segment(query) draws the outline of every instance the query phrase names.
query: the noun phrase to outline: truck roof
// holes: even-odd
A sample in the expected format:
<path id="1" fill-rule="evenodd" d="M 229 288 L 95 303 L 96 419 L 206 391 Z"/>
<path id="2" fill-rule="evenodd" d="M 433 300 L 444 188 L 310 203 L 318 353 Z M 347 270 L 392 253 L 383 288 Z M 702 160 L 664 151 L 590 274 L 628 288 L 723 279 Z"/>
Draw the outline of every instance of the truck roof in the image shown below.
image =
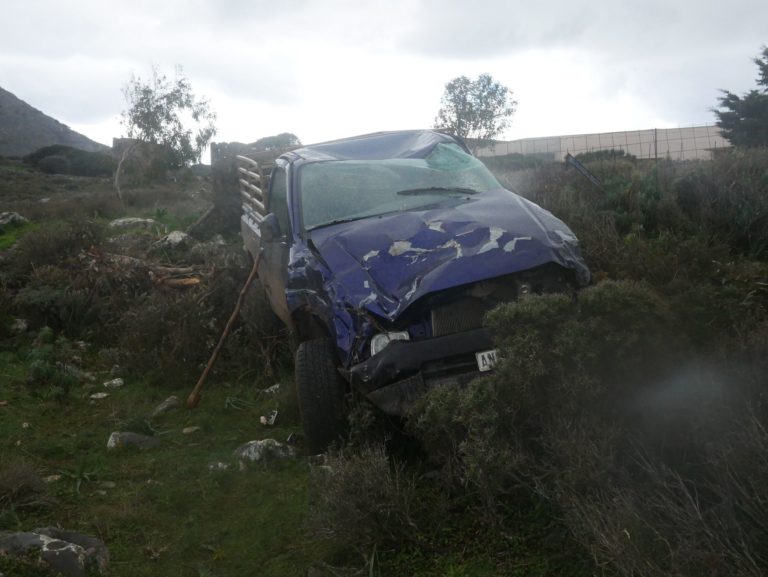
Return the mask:
<path id="1" fill-rule="evenodd" d="M 459 146 L 468 153 L 470 152 L 461 138 L 435 130 L 405 130 L 400 131 L 378 132 L 305 146 L 286 153 L 280 156 L 290 162 L 301 161 L 311 162 L 333 160 L 380 160 L 398 158 L 425 158 L 438 143 L 451 143 Z"/>

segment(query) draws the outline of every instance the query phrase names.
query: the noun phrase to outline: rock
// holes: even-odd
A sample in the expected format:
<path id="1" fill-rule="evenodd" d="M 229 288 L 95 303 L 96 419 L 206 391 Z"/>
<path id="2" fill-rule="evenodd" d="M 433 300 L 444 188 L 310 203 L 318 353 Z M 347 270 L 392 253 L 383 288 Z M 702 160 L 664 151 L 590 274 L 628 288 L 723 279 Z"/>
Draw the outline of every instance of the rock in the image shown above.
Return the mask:
<path id="1" fill-rule="evenodd" d="M 293 457 L 295 454 L 293 447 L 287 446 L 280 443 L 274 439 L 269 438 L 267 439 L 251 441 L 240 446 L 234 451 L 234 455 L 242 462 L 257 462 L 271 458 L 286 458 Z"/>
<path id="2" fill-rule="evenodd" d="M 110 376 L 116 377 L 121 375 L 123 372 L 123 368 L 119 365 L 115 364 L 111 367 L 110 372 Z"/>
<path id="3" fill-rule="evenodd" d="M 260 416 L 260 423 L 265 426 L 274 426 L 278 415 L 277 409 L 273 409 L 267 416 Z"/>
<path id="4" fill-rule="evenodd" d="M 103 386 L 107 388 L 115 388 L 122 387 L 124 384 L 124 379 L 120 378 L 117 378 L 110 380 L 103 383 Z"/>
<path id="5" fill-rule="evenodd" d="M 146 218 L 128 217 L 116 219 L 110 222 L 109 226 L 113 228 L 126 228 L 134 226 L 143 226 L 147 227 L 155 225 L 158 225 L 158 222 L 153 219 Z"/>
<path id="6" fill-rule="evenodd" d="M 181 231 L 173 231 L 153 245 L 154 248 L 177 249 L 187 247 L 194 243 L 194 241 L 191 236 Z"/>
<path id="7" fill-rule="evenodd" d="M 172 395 L 165 399 L 165 400 L 155 407 L 151 414 L 151 418 L 155 418 L 174 408 L 180 407 L 180 400 L 176 395 Z"/>
<path id="8" fill-rule="evenodd" d="M 229 469 L 230 465 L 226 463 L 222 462 L 212 462 L 208 464 L 208 470 L 211 471 L 225 471 Z"/>
<path id="9" fill-rule="evenodd" d="M 27 332 L 28 328 L 28 321 L 25 319 L 15 318 L 11 324 L 10 328 L 13 333 L 20 334 Z"/>
<path id="10" fill-rule="evenodd" d="M 161 442 L 158 438 L 146 435 L 129 432 L 112 432 L 107 443 L 107 449 L 111 450 L 128 447 L 137 447 L 141 449 L 157 447 Z"/>
<path id="11" fill-rule="evenodd" d="M 273 395 L 279 392 L 281 386 L 279 382 L 267 388 L 262 390 L 262 392 L 266 394 Z"/>
<path id="12" fill-rule="evenodd" d="M 48 527 L 35 529 L 31 532 L 9 533 L 0 533 L 0 555 L 9 555 L 34 560 L 50 569 L 53 573 L 59 573 L 66 577 L 84 577 L 89 572 L 95 570 L 99 572 L 105 571 L 109 563 L 109 552 L 105 544 L 99 539 L 69 531 Z"/>
<path id="13" fill-rule="evenodd" d="M 0 226 L 11 225 L 20 225 L 28 223 L 29 221 L 28 219 L 16 212 L 0 212 Z"/>
<path id="14" fill-rule="evenodd" d="M 61 480 L 62 476 L 63 475 L 57 474 L 53 474 L 42 478 L 45 483 L 52 483 Z"/>
<path id="15" fill-rule="evenodd" d="M 104 481 L 100 483 L 101 486 L 107 489 L 113 489 L 117 487 L 117 483 L 110 481 Z"/>
<path id="16" fill-rule="evenodd" d="M 200 426 L 191 426 L 189 427 L 185 427 L 182 431 L 182 433 L 187 435 L 190 434 L 194 433 L 202 429 L 201 428 Z"/>
<path id="17" fill-rule="evenodd" d="M 110 393 L 100 392 L 99 393 L 95 393 L 90 395 L 89 398 L 95 400 L 100 400 L 108 397 Z"/>

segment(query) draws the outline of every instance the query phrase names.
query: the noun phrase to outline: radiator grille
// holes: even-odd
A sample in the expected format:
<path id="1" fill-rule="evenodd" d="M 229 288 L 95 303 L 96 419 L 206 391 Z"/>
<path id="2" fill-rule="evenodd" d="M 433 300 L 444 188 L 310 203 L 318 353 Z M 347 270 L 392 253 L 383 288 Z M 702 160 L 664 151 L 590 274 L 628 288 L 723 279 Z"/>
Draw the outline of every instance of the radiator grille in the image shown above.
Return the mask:
<path id="1" fill-rule="evenodd" d="M 442 306 L 434 307 L 431 311 L 432 332 L 435 337 L 476 329 L 482 327 L 483 315 L 491 308 L 480 299 L 468 297 L 457 300 Z"/>

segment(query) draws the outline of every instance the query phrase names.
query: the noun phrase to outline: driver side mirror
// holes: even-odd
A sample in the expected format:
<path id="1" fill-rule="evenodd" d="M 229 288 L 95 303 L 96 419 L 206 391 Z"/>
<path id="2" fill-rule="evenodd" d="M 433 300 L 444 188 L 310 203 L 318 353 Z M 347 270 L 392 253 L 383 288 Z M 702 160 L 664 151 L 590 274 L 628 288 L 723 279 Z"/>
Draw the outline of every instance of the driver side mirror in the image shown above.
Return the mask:
<path id="1" fill-rule="evenodd" d="M 274 213 L 268 213 L 259 223 L 259 230 L 262 242 L 272 242 L 280 238 L 280 226 L 277 218 Z"/>

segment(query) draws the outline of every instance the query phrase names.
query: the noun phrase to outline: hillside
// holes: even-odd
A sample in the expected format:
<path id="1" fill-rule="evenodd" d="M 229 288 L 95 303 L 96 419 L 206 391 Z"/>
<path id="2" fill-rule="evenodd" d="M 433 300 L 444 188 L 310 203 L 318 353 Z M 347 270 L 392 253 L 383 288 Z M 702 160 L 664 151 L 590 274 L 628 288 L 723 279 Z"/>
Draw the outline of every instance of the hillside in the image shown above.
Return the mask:
<path id="1" fill-rule="evenodd" d="M 15 157 L 23 156 L 45 146 L 57 144 L 66 145 L 89 151 L 98 151 L 107 150 L 106 146 L 91 140 L 29 105 L 6 90 L 0 88 L 0 156 Z"/>

